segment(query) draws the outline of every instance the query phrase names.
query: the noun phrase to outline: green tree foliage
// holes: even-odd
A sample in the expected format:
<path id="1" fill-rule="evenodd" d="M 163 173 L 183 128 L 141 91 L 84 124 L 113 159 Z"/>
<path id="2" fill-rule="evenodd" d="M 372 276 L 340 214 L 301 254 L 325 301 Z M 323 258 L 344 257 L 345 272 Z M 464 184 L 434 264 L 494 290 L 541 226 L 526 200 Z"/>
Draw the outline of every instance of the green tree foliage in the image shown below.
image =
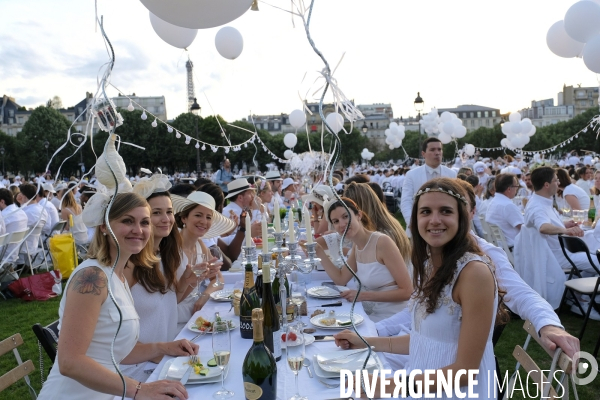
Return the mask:
<path id="1" fill-rule="evenodd" d="M 4 156 L 0 155 L 0 162 L 4 162 L 4 166 L 5 170 L 2 170 L 1 173 L 4 174 L 8 171 L 12 171 L 12 166 L 17 165 L 17 141 L 15 137 L 7 135 L 6 133 L 0 130 L 0 147 L 4 148 Z"/>

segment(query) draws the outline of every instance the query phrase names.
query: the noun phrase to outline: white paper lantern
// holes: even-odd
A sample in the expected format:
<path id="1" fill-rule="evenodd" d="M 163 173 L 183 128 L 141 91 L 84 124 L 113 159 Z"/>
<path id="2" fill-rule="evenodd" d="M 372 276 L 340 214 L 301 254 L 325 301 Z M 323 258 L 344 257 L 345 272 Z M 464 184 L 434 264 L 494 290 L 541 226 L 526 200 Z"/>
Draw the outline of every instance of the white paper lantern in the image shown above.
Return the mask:
<path id="1" fill-rule="evenodd" d="M 158 17 L 151 12 L 149 14 L 152 27 L 158 36 L 167 43 L 177 48 L 185 49 L 191 45 L 197 34 L 197 29 L 186 28 L 174 25 L 163 20 Z"/>
<path id="2" fill-rule="evenodd" d="M 233 60 L 237 58 L 241 53 L 243 49 L 243 40 L 242 36 L 238 30 L 232 27 L 228 26 L 220 29 L 217 33 L 215 37 L 215 45 L 217 50 L 221 56 L 227 59 Z"/>
<path id="3" fill-rule="evenodd" d="M 340 114 L 336 112 L 331 112 L 333 113 L 328 114 L 325 119 L 326 123 L 332 131 L 334 133 L 338 133 L 343 127 L 344 122 L 344 118 Z"/>
<path id="4" fill-rule="evenodd" d="M 302 127 L 306 122 L 306 115 L 302 110 L 296 109 L 291 112 L 289 116 L 289 121 L 291 126 L 297 129 Z"/>
<path id="5" fill-rule="evenodd" d="M 245 13 L 251 6 L 253 0 L 171 0 L 167 1 L 163 0 L 140 0 L 145 7 L 159 18 L 174 25 L 194 29 L 202 29 L 211 28 L 223 25 L 236 19 Z"/>
<path id="6" fill-rule="evenodd" d="M 294 148 L 297 143 L 297 136 L 293 133 L 289 133 L 284 136 L 284 144 L 289 148 Z"/>
<path id="7" fill-rule="evenodd" d="M 547 44 L 550 50 L 555 54 L 561 57 L 570 58 L 580 56 L 583 50 L 584 44 L 575 40 L 568 35 L 564 28 L 564 21 L 560 20 L 553 24 L 548 31 L 546 38 Z"/>

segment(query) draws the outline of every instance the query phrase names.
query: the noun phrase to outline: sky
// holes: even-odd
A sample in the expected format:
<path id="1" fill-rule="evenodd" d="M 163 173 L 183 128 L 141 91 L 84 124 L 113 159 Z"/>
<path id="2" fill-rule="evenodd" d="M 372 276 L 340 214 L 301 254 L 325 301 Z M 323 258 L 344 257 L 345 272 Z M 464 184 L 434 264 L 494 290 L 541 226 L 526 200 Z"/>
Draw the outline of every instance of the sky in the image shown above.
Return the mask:
<path id="1" fill-rule="evenodd" d="M 310 35 L 333 69 L 339 63 L 334 76 L 342 93 L 357 104 L 391 103 L 395 117 L 416 115 L 413 103 L 418 91 L 425 102 L 425 109 L 455 107 L 462 104 L 475 104 L 499 109 L 504 113 L 528 107 L 531 101 L 555 97 L 564 85 L 598 86 L 597 78 L 578 58 L 564 59 L 552 54 L 546 44 L 546 32 L 552 24 L 562 18 L 574 0 L 506 0 L 499 2 L 484 0 L 315 0 Z M 323 82 L 318 79 L 323 63 L 310 46 L 299 18 L 295 18 L 295 28 L 290 14 L 259 1 L 260 12 L 249 11 L 229 24 L 239 30 L 244 40 L 244 51 L 235 61 L 222 58 L 215 49 L 214 38 L 219 28 L 201 29 L 187 52 L 168 45 L 157 36 L 150 23 L 148 10 L 137 0 L 97 0 L 98 15 L 104 17 L 105 30 L 115 49 L 116 60 L 111 82 L 123 92 L 140 96 L 165 95 L 169 120 L 187 111 L 186 62 L 188 55 L 194 64 L 196 95 L 204 116 L 218 114 L 230 122 L 247 117 L 250 113 L 258 115 L 288 113 L 301 107 L 301 98 L 316 102 Z M 94 1 L 0 0 L 0 93 L 14 97 L 19 105 L 36 108 L 57 94 L 65 106 L 72 106 L 84 98 L 86 92 L 96 92 L 98 70 L 108 59 L 101 34 L 95 27 Z M 290 0 L 269 0 L 268 3 L 289 9 Z M 108 96 L 116 96 L 118 92 L 110 87 Z"/>

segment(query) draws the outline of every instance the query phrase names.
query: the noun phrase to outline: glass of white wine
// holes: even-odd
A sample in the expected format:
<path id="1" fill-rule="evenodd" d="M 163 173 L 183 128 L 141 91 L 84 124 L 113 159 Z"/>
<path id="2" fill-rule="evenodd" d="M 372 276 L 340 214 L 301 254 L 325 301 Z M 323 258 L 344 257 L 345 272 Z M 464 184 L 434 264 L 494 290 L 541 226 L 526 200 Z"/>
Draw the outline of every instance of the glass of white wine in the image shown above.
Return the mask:
<path id="1" fill-rule="evenodd" d="M 297 321 L 304 326 L 301 320 L 301 315 L 300 308 L 302 304 L 306 302 L 306 294 L 307 290 L 305 282 L 298 280 L 292 283 L 290 301 L 298 307 L 298 312 Z M 296 279 L 300 279 L 297 276 Z"/>
<path id="2" fill-rule="evenodd" d="M 305 355 L 305 342 L 301 325 L 294 325 L 292 324 L 288 326 L 286 334 L 286 349 L 288 365 L 295 375 L 295 390 L 296 394 L 288 400 L 308 400 L 307 397 L 304 397 L 299 394 L 298 381 L 298 374 L 303 366 Z"/>
<path id="3" fill-rule="evenodd" d="M 212 395 L 216 399 L 226 399 L 234 396 L 234 392 L 226 389 L 224 386 L 224 378 L 225 374 L 224 369 L 228 364 L 230 357 L 231 347 L 230 330 L 227 321 L 222 320 L 213 322 L 213 331 L 212 342 L 214 358 L 218 366 L 221 370 L 221 388 Z"/>
<path id="4" fill-rule="evenodd" d="M 217 259 L 217 260 L 213 262 L 213 266 L 214 265 L 220 262 L 222 265 L 223 261 L 223 256 L 222 252 L 218 246 L 219 245 L 214 245 L 210 247 L 209 248 L 209 249 L 211 256 Z M 217 278 L 215 284 L 214 282 L 213 287 L 219 287 L 225 283 L 221 282 L 220 282 L 218 274 L 217 273 Z"/>

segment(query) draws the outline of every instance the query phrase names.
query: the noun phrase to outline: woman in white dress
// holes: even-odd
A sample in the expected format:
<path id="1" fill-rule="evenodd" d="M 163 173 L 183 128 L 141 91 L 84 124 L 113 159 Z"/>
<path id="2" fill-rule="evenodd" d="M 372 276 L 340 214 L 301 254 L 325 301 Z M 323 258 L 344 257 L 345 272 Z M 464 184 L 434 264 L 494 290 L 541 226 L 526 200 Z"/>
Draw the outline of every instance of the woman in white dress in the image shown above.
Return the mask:
<path id="1" fill-rule="evenodd" d="M 135 193 L 118 194 L 109 211 L 110 232 L 104 222 L 104 214 L 110 198 L 106 194 L 98 193 L 88 201 L 84 214 L 84 220 L 88 226 L 96 226 L 96 233 L 89 249 L 89 259 L 79 265 L 68 280 L 59 308 L 59 337 L 57 358 L 38 398 L 42 400 L 52 399 L 61 400 L 77 399 L 94 400 L 110 400 L 125 391 L 125 396 L 138 400 L 164 398 L 169 395 L 187 399 L 187 393 L 183 385 L 177 382 L 163 380 L 151 383 L 144 383 L 125 376 L 121 378 L 111 360 L 111 343 L 120 325 L 119 333 L 114 344 L 114 360 L 125 364 L 146 361 L 160 355 L 161 351 L 155 344 L 138 345 L 139 323 L 130 290 L 123 275 L 127 261 L 148 268 L 158 261 L 153 254 L 150 217 L 150 209 L 146 200 Z M 166 352 L 173 355 L 197 354 L 198 347 L 185 340 L 171 343 Z M 119 310 L 108 295 L 109 284 L 118 305 Z M 112 272 L 112 266 L 117 256 L 119 250 L 119 258 Z M 116 238 L 115 244 L 111 230 Z"/>
<path id="2" fill-rule="evenodd" d="M 88 230 L 83 221 L 82 216 L 82 208 L 76 201 L 75 197 L 71 189 L 63 194 L 61 204 L 61 220 L 68 221 L 64 231 L 69 231 L 72 233 L 75 243 L 79 245 L 83 245 L 89 243 L 91 238 L 88 239 Z M 71 215 L 73 219 L 73 227 L 69 227 L 69 218 Z"/>
<path id="3" fill-rule="evenodd" d="M 413 370 L 437 369 L 439 374 L 462 370 L 480 370 L 476 378 L 479 383 L 468 389 L 482 398 L 496 398 L 496 386 L 493 380 L 495 364 L 492 342 L 492 337 L 497 314 L 500 320 L 506 318 L 506 313 L 500 311 L 493 265 L 479 248 L 469 231 L 469 211 L 464 190 L 456 180 L 441 178 L 428 181 L 417 193 L 412 212 L 411 226 L 417 227 L 413 235 L 414 246 L 412 259 L 416 272 L 414 280 L 416 288 L 412 303 L 412 329 L 409 335 L 393 337 L 374 337 L 365 339 L 378 351 L 409 355 L 407 375 Z M 343 348 L 358 348 L 364 346 L 357 336 L 348 330 L 336 335 L 336 344 Z M 457 390 L 466 391 L 467 375 L 460 377 L 459 389 L 454 386 L 454 375 L 452 375 L 452 393 L 456 394 Z M 424 375 L 416 375 L 417 386 L 424 387 Z M 437 389 L 434 382 L 428 389 L 430 393 L 435 393 Z M 454 398 L 450 395 L 442 398 Z"/>
<path id="4" fill-rule="evenodd" d="M 400 252 L 392 239 L 376 230 L 366 214 L 360 210 L 354 201 L 348 198 L 342 197 L 342 199 L 333 203 L 329 207 L 327 216 L 337 233 L 343 234 L 348 226 L 346 237 L 354 243 L 352 250 L 348 258 L 347 263 L 357 275 L 364 286 L 359 295 L 357 301 L 361 301 L 366 312 L 374 322 L 384 319 L 402 310 L 405 305 L 405 301 L 409 299 L 413 289 L 407 269 Z M 339 268 L 333 264 L 325 254 L 323 248 L 317 243 L 317 254 L 322 260 L 322 264 L 326 272 L 336 285 L 346 285 L 353 277 L 352 273 L 345 267 Z M 349 301 L 353 301 L 357 291 L 353 289 L 341 292 L 341 296 Z M 350 210 L 350 215 L 346 210 L 345 206 Z"/>
<path id="5" fill-rule="evenodd" d="M 218 279 L 223 283 L 223 278 L 220 272 L 222 262 L 212 258 L 208 249 L 202 239 L 208 239 L 220 236 L 231 231 L 235 228 L 235 222 L 215 210 L 216 205 L 215 200 L 210 194 L 200 191 L 194 191 L 186 197 L 171 194 L 176 223 L 181 230 L 182 242 L 181 250 L 182 256 L 181 266 L 178 270 L 178 280 L 192 259 L 200 260 L 203 254 L 208 256 L 209 260 L 208 283 L 206 283 L 204 278 L 200 278 L 203 283 L 199 297 L 189 296 L 178 304 L 178 326 L 180 330 L 189 320 L 193 313 L 201 309 L 208 300 L 210 293 L 220 290 L 224 287 L 214 285 Z"/>
<path id="6" fill-rule="evenodd" d="M 559 182 L 558 186 L 563 195 L 556 199 L 562 209 L 581 210 L 589 210 L 590 206 L 590 194 L 585 192 L 581 187 L 571 183 L 571 178 L 566 170 L 559 168 L 555 170 Z"/>

